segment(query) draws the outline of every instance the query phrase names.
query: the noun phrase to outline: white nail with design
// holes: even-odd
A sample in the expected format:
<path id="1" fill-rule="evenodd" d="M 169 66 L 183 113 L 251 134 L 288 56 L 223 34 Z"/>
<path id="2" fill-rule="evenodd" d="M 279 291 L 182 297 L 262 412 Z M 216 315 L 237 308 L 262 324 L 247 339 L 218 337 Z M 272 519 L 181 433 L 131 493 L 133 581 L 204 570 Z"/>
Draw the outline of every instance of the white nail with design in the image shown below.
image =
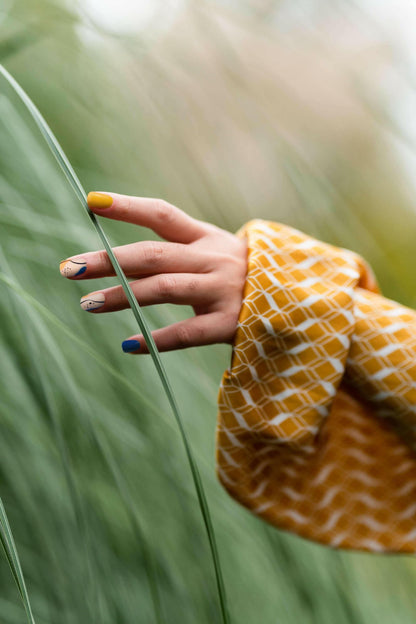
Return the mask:
<path id="1" fill-rule="evenodd" d="M 75 277 L 81 275 L 86 271 L 87 267 L 87 263 L 85 258 L 81 258 L 71 259 L 65 260 L 60 263 L 60 273 L 65 277 Z"/>
<path id="2" fill-rule="evenodd" d="M 87 311 L 91 311 L 96 310 L 104 305 L 105 301 L 105 295 L 100 292 L 94 292 L 86 295 L 81 298 L 80 303 L 83 310 Z"/>

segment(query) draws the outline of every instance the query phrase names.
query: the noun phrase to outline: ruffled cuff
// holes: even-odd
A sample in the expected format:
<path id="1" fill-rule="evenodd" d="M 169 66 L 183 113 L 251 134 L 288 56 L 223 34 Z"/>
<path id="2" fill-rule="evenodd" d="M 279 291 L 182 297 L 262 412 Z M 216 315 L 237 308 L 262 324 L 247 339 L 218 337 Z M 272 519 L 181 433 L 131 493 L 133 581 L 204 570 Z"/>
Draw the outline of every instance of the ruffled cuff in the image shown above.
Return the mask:
<path id="1" fill-rule="evenodd" d="M 411 510 L 402 496 L 416 493 L 416 456 L 392 427 L 380 419 L 378 413 L 348 381 L 346 367 L 352 352 L 352 340 L 357 354 L 357 292 L 367 289 L 377 292 L 375 279 L 367 264 L 355 253 L 323 243 L 287 226 L 259 220 L 248 222 L 238 233 L 247 237 L 249 255 L 248 272 L 230 368 L 224 373 L 219 394 L 219 414 L 217 432 L 217 470 L 220 481 L 235 499 L 273 525 L 335 547 L 412 552 L 416 551 L 416 537 Z M 405 492 L 397 495 L 397 476 L 391 466 L 395 456 L 400 457 L 400 469 L 408 481 Z M 360 337 L 368 328 L 360 319 Z M 378 302 L 384 298 L 372 295 Z"/>
<path id="2" fill-rule="evenodd" d="M 245 225 L 237 234 L 248 238 L 248 271 L 243 302 L 234 343 L 230 368 L 224 373 L 219 400 L 222 418 L 227 420 L 227 429 L 242 428 L 256 435 L 296 446 L 304 446 L 312 441 L 328 414 L 344 373 L 354 327 L 354 289 L 370 275 L 362 260 L 355 254 L 318 241 L 290 227 L 266 221 L 254 220 Z"/>

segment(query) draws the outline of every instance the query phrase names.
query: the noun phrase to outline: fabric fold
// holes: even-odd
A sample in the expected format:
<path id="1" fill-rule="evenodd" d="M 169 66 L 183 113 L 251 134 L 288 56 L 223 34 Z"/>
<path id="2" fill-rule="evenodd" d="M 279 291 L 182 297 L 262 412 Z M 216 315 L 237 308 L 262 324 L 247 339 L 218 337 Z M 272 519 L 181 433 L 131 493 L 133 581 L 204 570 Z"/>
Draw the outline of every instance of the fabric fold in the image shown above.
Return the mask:
<path id="1" fill-rule="evenodd" d="M 217 433 L 217 473 L 222 484 L 236 500 L 273 525 L 332 546 L 377 551 L 415 552 L 416 547 L 416 459 L 409 432 L 415 407 L 416 372 L 411 365 L 412 354 L 416 357 L 416 313 L 380 296 L 374 276 L 365 261 L 355 253 L 323 243 L 287 226 L 254 219 L 237 233 L 247 237 L 249 256 L 248 272 L 230 368 L 224 373 L 218 398 L 219 410 Z M 402 346 L 404 331 L 407 337 L 406 348 Z"/>

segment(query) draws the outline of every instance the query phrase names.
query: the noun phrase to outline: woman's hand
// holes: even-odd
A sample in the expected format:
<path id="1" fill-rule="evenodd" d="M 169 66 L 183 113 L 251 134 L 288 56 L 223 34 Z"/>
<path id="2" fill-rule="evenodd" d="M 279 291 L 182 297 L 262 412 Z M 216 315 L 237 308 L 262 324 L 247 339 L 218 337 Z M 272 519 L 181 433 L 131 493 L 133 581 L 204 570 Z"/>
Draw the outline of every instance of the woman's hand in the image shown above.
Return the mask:
<path id="1" fill-rule="evenodd" d="M 223 342 L 232 343 L 237 326 L 247 269 L 247 247 L 245 241 L 215 226 L 192 218 L 177 208 L 162 200 L 92 192 L 88 196 L 88 204 L 91 210 L 98 215 L 150 228 L 168 242 L 143 241 L 114 248 L 114 252 L 125 274 L 134 280 L 130 282 L 134 295 L 141 306 L 164 303 L 192 305 L 196 316 L 152 332 L 159 351 L 164 351 Z M 115 275 L 106 251 L 80 253 L 60 263 L 60 271 L 63 276 L 75 280 L 92 279 Z M 84 310 L 96 313 L 111 312 L 127 308 L 129 304 L 121 286 L 92 291 L 81 298 L 80 305 Z M 149 353 L 142 335 L 135 335 L 121 343 L 123 350 L 128 353 Z"/>

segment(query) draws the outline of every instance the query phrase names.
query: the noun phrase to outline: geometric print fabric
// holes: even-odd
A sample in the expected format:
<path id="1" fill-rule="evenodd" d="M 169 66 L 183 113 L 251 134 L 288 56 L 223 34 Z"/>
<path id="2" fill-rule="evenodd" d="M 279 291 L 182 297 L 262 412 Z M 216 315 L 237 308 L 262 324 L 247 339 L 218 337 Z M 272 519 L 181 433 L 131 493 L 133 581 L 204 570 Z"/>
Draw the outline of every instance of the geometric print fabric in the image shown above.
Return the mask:
<path id="1" fill-rule="evenodd" d="M 357 254 L 318 241 L 292 228 L 276 223 L 254 220 L 240 230 L 239 235 L 247 237 L 249 257 L 243 303 L 234 342 L 230 368 L 224 373 L 218 397 L 219 410 L 217 432 L 217 474 L 222 484 L 234 498 L 253 512 L 275 526 L 334 547 L 373 551 L 416 552 L 416 455 L 413 449 L 416 418 L 416 312 L 381 297 L 370 269 Z"/>

